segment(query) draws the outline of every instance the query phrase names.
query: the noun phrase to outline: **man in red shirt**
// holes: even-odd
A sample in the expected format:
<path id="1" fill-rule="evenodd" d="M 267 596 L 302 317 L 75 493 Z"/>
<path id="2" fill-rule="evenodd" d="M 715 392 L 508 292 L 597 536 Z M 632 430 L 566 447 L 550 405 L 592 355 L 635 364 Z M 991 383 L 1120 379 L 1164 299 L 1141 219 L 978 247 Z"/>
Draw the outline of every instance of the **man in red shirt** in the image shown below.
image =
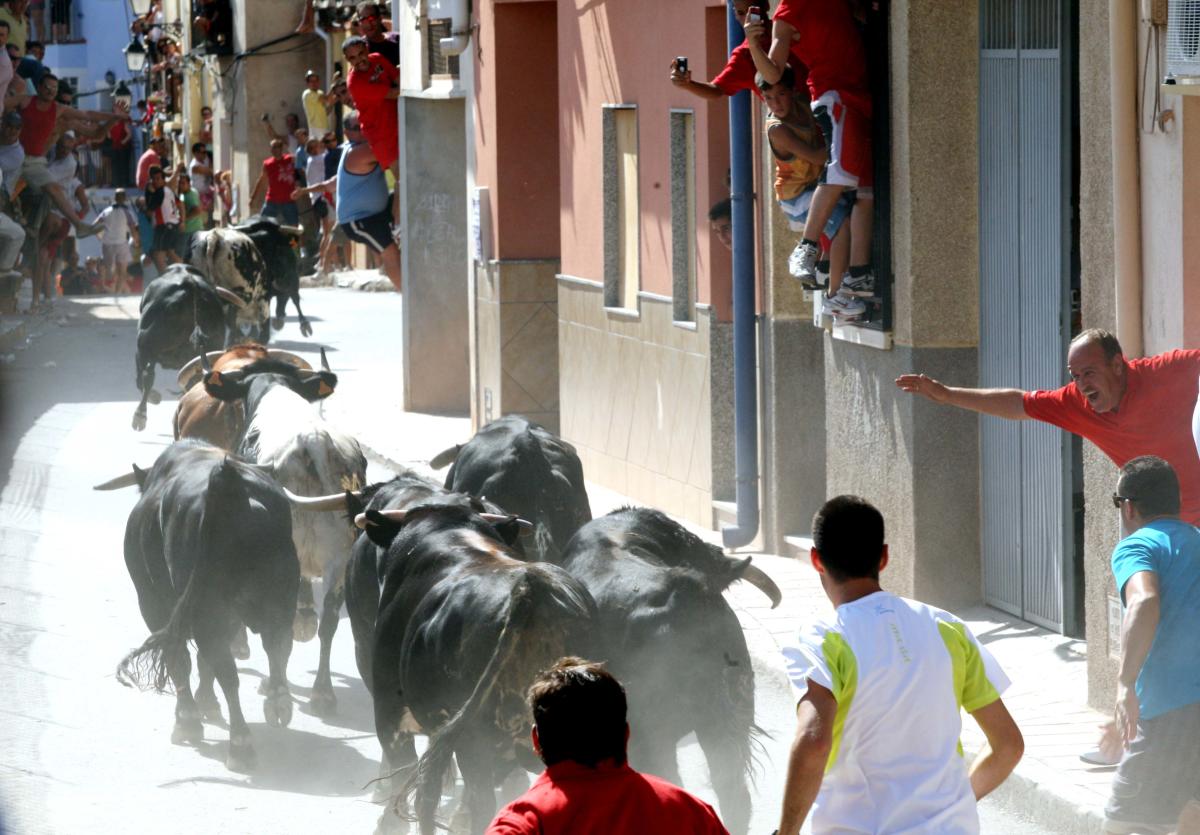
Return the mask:
<path id="1" fill-rule="evenodd" d="M 1068 351 L 1068 368 L 1073 382 L 1057 390 L 1028 392 L 1015 389 L 977 389 L 948 387 L 922 374 L 901 375 L 895 382 L 901 389 L 933 400 L 984 414 L 1011 419 L 1035 419 L 1050 423 L 1091 441 L 1119 467 L 1138 456 L 1155 455 L 1169 462 L 1180 479 L 1182 506 L 1180 517 L 1192 524 L 1200 524 L 1200 461 L 1192 431 L 1192 420 L 1200 384 L 1200 350 L 1176 350 L 1141 359 L 1126 360 L 1116 336 L 1102 329 L 1086 329 L 1073 340 Z"/>
<path id="2" fill-rule="evenodd" d="M 808 84 L 814 116 L 825 134 L 829 155 L 823 179 L 815 194 L 802 236 L 788 267 L 806 289 L 820 288 L 816 275 L 820 236 L 843 191 L 856 189 L 856 200 L 851 219 L 850 279 L 846 288 L 855 294 L 868 295 L 874 292 L 874 278 L 869 266 L 873 217 L 873 163 L 871 145 L 871 100 L 865 49 L 850 3 L 839 0 L 783 0 L 774 16 L 769 53 L 762 50 L 763 23 L 746 21 L 746 40 L 755 66 L 769 84 L 778 83 L 791 54 L 808 68 Z"/>
<path id="3" fill-rule="evenodd" d="M 599 664 L 568 656 L 540 674 L 528 692 L 534 720 L 532 745 L 547 767 L 526 793 L 505 807 L 486 830 L 486 835 L 610 835 L 614 833 L 654 833 L 658 835 L 729 835 L 712 808 L 689 793 L 661 779 L 635 771 L 626 764 L 626 749 L 629 735 L 624 688 Z"/>
<path id="4" fill-rule="evenodd" d="M 250 200 L 251 210 L 256 204 L 265 183 L 266 187 L 266 200 L 261 210 L 262 216 L 275 218 L 282 224 L 296 227 L 299 223 L 298 210 L 292 198 L 292 193 L 295 188 L 295 166 L 294 157 L 284 151 L 284 140 L 276 137 L 270 144 L 272 155 L 263 162 L 261 173 L 254 186 Z"/>
<path id="5" fill-rule="evenodd" d="M 380 55 L 368 52 L 368 41 L 362 37 L 351 37 L 343 43 L 343 55 L 352 68 L 348 78 L 348 90 L 358 112 L 363 133 L 380 166 L 398 173 L 398 123 L 397 100 L 399 96 L 399 72 L 396 66 Z"/>
<path id="6" fill-rule="evenodd" d="M 723 96 L 732 96 L 743 90 L 749 90 L 761 99 L 762 95 L 755 83 L 756 68 L 747 42 L 743 41 L 731 53 L 725 66 L 710 82 L 693 81 L 690 69 L 686 72 L 681 71 L 676 60 L 672 59 L 670 79 L 673 84 L 705 99 L 714 99 Z M 762 14 L 767 14 L 770 6 L 769 0 L 759 0 L 758 4 L 750 0 L 733 0 L 733 11 L 738 21 L 744 26 L 750 8 L 756 5 Z M 795 56 L 789 56 L 788 60 L 794 71 L 796 80 L 807 78 L 807 71 Z M 760 49 L 765 52 L 770 48 L 770 34 L 764 28 L 760 37 Z"/>

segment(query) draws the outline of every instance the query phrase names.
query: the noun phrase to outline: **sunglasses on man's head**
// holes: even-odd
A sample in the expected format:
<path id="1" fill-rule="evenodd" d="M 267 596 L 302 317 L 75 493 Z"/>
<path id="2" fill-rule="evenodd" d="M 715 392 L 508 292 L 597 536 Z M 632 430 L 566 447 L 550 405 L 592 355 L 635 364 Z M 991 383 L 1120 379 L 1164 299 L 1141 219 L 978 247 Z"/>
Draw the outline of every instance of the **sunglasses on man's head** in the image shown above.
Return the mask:
<path id="1" fill-rule="evenodd" d="M 379 20 L 379 16 L 374 14 L 369 15 L 361 16 L 359 18 L 359 22 L 374 21 Z"/>
<path id="2" fill-rule="evenodd" d="M 1112 500 L 1114 508 L 1120 509 L 1123 502 L 1129 501 L 1131 502 L 1137 500 L 1132 497 L 1122 496 L 1117 493 L 1112 493 Z"/>

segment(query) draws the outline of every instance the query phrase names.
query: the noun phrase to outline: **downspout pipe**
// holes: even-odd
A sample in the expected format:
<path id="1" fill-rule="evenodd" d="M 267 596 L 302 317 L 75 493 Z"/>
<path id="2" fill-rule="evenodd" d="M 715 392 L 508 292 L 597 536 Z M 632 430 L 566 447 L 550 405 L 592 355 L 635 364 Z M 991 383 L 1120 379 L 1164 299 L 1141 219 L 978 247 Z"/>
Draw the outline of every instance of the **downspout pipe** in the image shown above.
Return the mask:
<path id="1" fill-rule="evenodd" d="M 333 47 L 331 35 L 320 26 L 320 21 L 316 20 L 314 24 L 314 32 L 324 41 L 325 47 L 325 61 L 323 81 L 325 85 L 329 85 L 332 78 L 333 70 Z"/>
<path id="2" fill-rule="evenodd" d="M 1126 0 L 1109 0 L 1110 84 L 1112 131 L 1112 199 L 1114 233 L 1113 244 L 1115 291 L 1115 322 L 1118 339 L 1126 357 L 1143 356 L 1140 161 L 1138 143 L 1137 36 L 1138 32 L 1137 5 Z"/>
<path id="3" fill-rule="evenodd" d="M 731 98 L 729 108 L 733 244 L 733 297 L 736 497 L 736 525 L 722 527 L 723 545 L 731 550 L 748 544 L 757 536 L 759 526 L 758 421 L 756 363 L 756 310 L 754 236 L 753 142 L 750 115 L 750 91 L 742 90 Z M 734 15 L 732 4 L 727 4 L 728 46 L 730 53 L 744 40 L 744 30 Z"/>

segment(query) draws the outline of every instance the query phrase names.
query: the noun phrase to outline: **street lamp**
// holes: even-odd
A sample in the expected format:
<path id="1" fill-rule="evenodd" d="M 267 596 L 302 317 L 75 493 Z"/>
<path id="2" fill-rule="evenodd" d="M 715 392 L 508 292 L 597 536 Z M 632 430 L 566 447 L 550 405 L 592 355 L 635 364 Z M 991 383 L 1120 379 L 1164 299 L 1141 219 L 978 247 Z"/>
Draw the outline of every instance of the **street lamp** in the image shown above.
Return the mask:
<path id="1" fill-rule="evenodd" d="M 143 71 L 146 61 L 146 51 L 139 39 L 135 37 L 124 50 L 128 70 L 134 75 L 138 75 Z"/>
<path id="2" fill-rule="evenodd" d="M 113 100 L 116 105 L 126 112 L 130 112 L 133 101 L 133 97 L 132 93 L 124 81 L 118 82 L 113 92 Z"/>

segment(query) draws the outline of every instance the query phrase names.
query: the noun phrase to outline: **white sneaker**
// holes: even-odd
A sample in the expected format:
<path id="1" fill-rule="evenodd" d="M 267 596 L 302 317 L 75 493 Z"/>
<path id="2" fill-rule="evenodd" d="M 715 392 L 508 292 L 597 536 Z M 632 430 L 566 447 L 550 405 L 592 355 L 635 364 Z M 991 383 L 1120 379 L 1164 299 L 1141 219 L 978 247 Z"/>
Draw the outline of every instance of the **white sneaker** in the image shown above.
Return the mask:
<path id="1" fill-rule="evenodd" d="M 816 275 L 816 265 L 819 255 L 819 248 L 813 244 L 802 241 L 796 245 L 789 258 L 789 273 L 798 278 L 805 289 L 812 290 L 819 289 L 823 286 L 818 283 Z"/>
<path id="2" fill-rule="evenodd" d="M 849 294 L 862 297 L 873 297 L 875 294 L 875 281 L 873 272 L 869 272 L 864 275 L 856 278 L 852 277 L 847 274 L 843 279 L 840 289 Z"/>
<path id="3" fill-rule="evenodd" d="M 822 301 L 822 314 L 844 319 L 855 319 L 861 317 L 865 312 L 866 306 L 860 299 L 839 290 L 834 296 L 825 296 Z"/>
<path id="4" fill-rule="evenodd" d="M 815 268 L 816 281 L 821 288 L 828 288 L 830 285 L 830 274 L 828 262 L 818 262 Z"/>

